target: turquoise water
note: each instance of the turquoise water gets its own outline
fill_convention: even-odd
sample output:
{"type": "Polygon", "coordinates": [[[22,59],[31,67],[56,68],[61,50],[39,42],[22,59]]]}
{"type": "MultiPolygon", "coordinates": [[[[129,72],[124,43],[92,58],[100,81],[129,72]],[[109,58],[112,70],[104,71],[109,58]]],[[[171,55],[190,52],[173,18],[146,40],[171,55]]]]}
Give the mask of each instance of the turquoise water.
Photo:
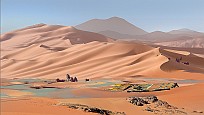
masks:
{"type": "MultiPolygon", "coordinates": [[[[57,88],[50,88],[34,89],[29,87],[29,85],[24,85],[24,84],[22,85],[13,85],[5,86],[1,86],[1,88],[6,89],[10,89],[17,90],[25,92],[30,92],[34,94],[34,96],[41,97],[57,98],[82,98],[85,96],[78,96],[71,93],[73,92],[70,92],[74,89],[68,88],[59,89],[57,88]]],[[[1,97],[9,97],[6,94],[0,93],[1,95],[1,97]]]]}
{"type": "Polygon", "coordinates": [[[50,92],[49,95],[54,98],[85,98],[88,96],[82,95],[76,95],[72,93],[72,90],[74,89],[69,88],[66,88],[62,89],[58,89],[53,92],[50,92]]]}
{"type": "Polygon", "coordinates": [[[65,88],[61,89],[55,88],[49,88],[35,89],[29,88],[31,89],[29,89],[25,91],[32,92],[34,95],[35,93],[35,96],[43,97],[56,98],[73,98],[80,97],[73,94],[72,93],[71,91],[73,90],[70,88],[65,88]]]}
{"type": "Polygon", "coordinates": [[[21,90],[25,90],[30,89],[29,86],[30,85],[26,85],[22,84],[24,85],[20,84],[18,85],[12,85],[4,86],[0,86],[0,88],[2,88],[6,89],[4,88],[8,89],[21,90]]]}
{"type": "MultiPolygon", "coordinates": [[[[38,89],[30,88],[30,85],[28,84],[17,84],[19,85],[15,85],[1,86],[1,88],[6,89],[10,89],[17,90],[25,92],[31,92],[34,96],[41,97],[58,98],[86,98],[89,96],[85,95],[75,95],[71,92],[75,89],[69,88],[61,88],[63,89],[55,88],[46,88],[38,89]]],[[[96,88],[99,87],[104,87],[116,84],[117,83],[119,83],[119,81],[113,80],[104,79],[102,80],[96,80],[85,82],[85,85],[86,83],[88,87],[96,88]]],[[[45,80],[39,79],[14,79],[10,81],[21,82],[27,82],[25,81],[32,82],[41,82],[45,80]]],[[[1,93],[1,97],[7,97],[7,95],[1,93]]]]}
{"type": "Polygon", "coordinates": [[[0,98],[4,98],[9,97],[9,96],[1,92],[0,94],[0,98]]]}
{"type": "Polygon", "coordinates": [[[204,80],[197,80],[187,79],[181,80],[183,79],[179,80],[175,79],[163,78],[146,78],[143,77],[139,78],[136,79],[140,80],[153,81],[162,81],[160,82],[164,81],[169,82],[173,82],[181,84],[190,83],[199,83],[204,82],[204,80]]]}
{"type": "Polygon", "coordinates": [[[116,84],[115,82],[106,82],[99,84],[98,85],[96,81],[96,84],[88,86],[91,87],[95,87],[96,88],[100,87],[104,87],[116,84]]]}

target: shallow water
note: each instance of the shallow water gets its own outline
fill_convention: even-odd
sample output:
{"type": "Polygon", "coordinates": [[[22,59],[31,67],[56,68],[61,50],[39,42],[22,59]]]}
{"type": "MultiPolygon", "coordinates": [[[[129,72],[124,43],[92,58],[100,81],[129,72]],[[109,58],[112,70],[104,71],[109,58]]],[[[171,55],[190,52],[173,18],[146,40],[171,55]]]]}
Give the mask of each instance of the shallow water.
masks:
{"type": "MultiPolygon", "coordinates": [[[[25,84],[21,85],[13,85],[5,86],[1,86],[1,88],[6,89],[10,89],[17,90],[25,92],[31,92],[34,96],[41,97],[57,98],[83,98],[83,96],[78,96],[71,93],[72,89],[70,88],[59,89],[57,88],[50,88],[34,89],[29,87],[29,85],[24,85],[25,84]]],[[[1,92],[0,95],[1,93],[1,97],[7,97],[7,95],[1,92]]]]}
{"type": "Polygon", "coordinates": [[[18,85],[10,85],[6,86],[2,86],[0,87],[4,89],[8,89],[21,90],[25,90],[29,89],[29,85],[20,84],[18,85]]]}
{"type": "Polygon", "coordinates": [[[204,82],[204,80],[199,80],[185,79],[176,79],[162,78],[136,78],[139,80],[152,81],[158,81],[163,82],[161,81],[170,82],[174,82],[180,84],[193,83],[199,83],[204,82]]]}
{"type": "Polygon", "coordinates": [[[26,91],[31,92],[34,94],[35,94],[35,96],[43,97],[56,98],[75,98],[80,96],[77,96],[71,93],[72,89],[70,88],[59,89],[57,88],[43,88],[41,89],[30,89],[26,91]]]}
{"type": "Polygon", "coordinates": [[[85,83],[88,84],[88,87],[95,88],[104,87],[113,85],[119,83],[121,83],[121,81],[116,80],[102,79],[103,80],[99,80],[89,81],[85,83]]]}
{"type": "MultiPolygon", "coordinates": [[[[41,97],[58,98],[86,98],[89,96],[85,95],[76,95],[71,92],[75,89],[71,88],[61,88],[63,89],[55,88],[48,88],[36,89],[30,88],[30,85],[28,84],[17,84],[19,85],[14,84],[16,85],[1,86],[1,88],[6,89],[10,89],[17,90],[25,92],[31,92],[34,96],[41,97]]],[[[82,81],[78,81],[80,82],[84,82],[87,86],[88,87],[95,88],[100,87],[104,87],[108,86],[113,85],[120,82],[120,81],[106,79],[102,79],[100,80],[94,80],[86,82],[82,81]]],[[[42,79],[15,79],[10,81],[15,82],[26,82],[26,81],[31,83],[32,82],[40,82],[45,81],[42,79]]],[[[1,93],[1,97],[5,97],[8,95],[1,93]]]]}
{"type": "Polygon", "coordinates": [[[1,92],[0,94],[0,98],[5,98],[10,97],[6,94],[1,92]]]}

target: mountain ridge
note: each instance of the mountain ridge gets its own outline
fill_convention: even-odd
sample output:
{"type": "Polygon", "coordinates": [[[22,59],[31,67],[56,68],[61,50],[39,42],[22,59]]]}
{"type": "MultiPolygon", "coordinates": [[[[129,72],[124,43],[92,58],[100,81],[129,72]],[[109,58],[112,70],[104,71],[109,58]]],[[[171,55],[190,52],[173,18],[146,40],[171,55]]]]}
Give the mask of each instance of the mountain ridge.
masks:
{"type": "Polygon", "coordinates": [[[93,19],[85,22],[81,24],[74,26],[78,29],[88,31],[94,32],[99,33],[97,32],[109,30],[117,32],[123,34],[135,35],[139,35],[146,34],[147,32],[140,28],[130,23],[124,19],[117,17],[110,17],[112,18],[104,19],[93,19]]]}

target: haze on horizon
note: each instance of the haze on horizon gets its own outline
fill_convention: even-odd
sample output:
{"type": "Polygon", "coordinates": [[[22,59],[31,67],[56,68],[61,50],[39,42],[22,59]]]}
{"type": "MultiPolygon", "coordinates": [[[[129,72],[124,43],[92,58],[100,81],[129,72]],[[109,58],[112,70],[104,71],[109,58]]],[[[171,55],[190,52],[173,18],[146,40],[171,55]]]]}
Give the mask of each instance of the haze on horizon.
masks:
{"type": "Polygon", "coordinates": [[[1,0],[1,33],[9,32],[10,31],[28,26],[39,23],[53,24],[53,25],[57,24],[70,26],[74,26],[82,23],[88,20],[97,18],[98,19],[104,19],[109,18],[115,16],[123,18],[133,24],[149,32],[156,31],[170,31],[176,29],[186,28],[202,32],[204,32],[204,22],[203,24],[204,16],[203,14],[204,8],[203,6],[204,2],[203,0],[178,0],[131,0],[127,1],[109,0],[98,1],[94,0],[1,0]]]}

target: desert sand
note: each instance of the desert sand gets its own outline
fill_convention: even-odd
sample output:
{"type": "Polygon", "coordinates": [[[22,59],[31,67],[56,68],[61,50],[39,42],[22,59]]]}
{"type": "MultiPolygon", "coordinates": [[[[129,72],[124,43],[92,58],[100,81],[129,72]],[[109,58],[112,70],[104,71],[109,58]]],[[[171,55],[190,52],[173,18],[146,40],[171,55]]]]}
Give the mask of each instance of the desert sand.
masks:
{"type": "Polygon", "coordinates": [[[95,115],[97,114],[88,113],[82,112],[84,111],[79,111],[71,109],[64,107],[55,106],[56,101],[52,99],[40,98],[19,98],[17,99],[2,99],[1,102],[1,114],[6,115],[41,115],[56,115],[54,114],[61,115],[69,114],[76,115],[95,115]]]}
{"type": "Polygon", "coordinates": [[[22,92],[17,90],[1,89],[1,92],[16,98],[1,98],[1,113],[5,115],[16,115],[20,114],[33,115],[38,115],[43,114],[48,115],[57,114],[61,115],[68,114],[85,114],[93,114],[68,108],[63,106],[57,106],[55,105],[61,102],[66,102],[78,104],[83,104],[96,107],[99,107],[113,111],[125,112],[127,115],[142,114],[155,114],[150,112],[144,111],[145,107],[138,107],[127,102],[125,98],[132,96],[144,96],[155,95],[189,114],[203,114],[204,110],[203,101],[204,93],[203,89],[204,71],[204,59],[201,55],[193,52],[199,52],[201,51],[182,50],[181,49],[155,46],[151,46],[147,44],[124,41],[116,41],[111,38],[95,33],[79,30],[73,27],[67,26],[40,24],[28,27],[1,35],[1,86],[4,86],[20,84],[19,82],[10,82],[6,79],[20,78],[18,79],[27,78],[52,79],[60,78],[61,79],[65,79],[68,72],[71,76],[76,76],[79,80],[83,80],[87,78],[93,80],[108,79],[115,80],[130,81],[140,83],[150,82],[146,79],[151,79],[155,81],[161,82],[160,80],[172,79],[177,80],[190,81],[185,83],[178,83],[179,88],[171,89],[170,91],[134,93],[120,92],[108,92],[103,88],[86,88],[87,85],[81,82],[75,83],[59,83],[48,85],[49,86],[61,88],[66,87],[77,88],[71,92],[76,95],[82,95],[89,94],[91,97],[77,98],[70,98],[62,99],[58,98],[38,97],[31,93],[22,92]],[[175,60],[180,58],[180,63],[175,60]],[[199,81],[192,83],[191,80],[199,81]]]}

